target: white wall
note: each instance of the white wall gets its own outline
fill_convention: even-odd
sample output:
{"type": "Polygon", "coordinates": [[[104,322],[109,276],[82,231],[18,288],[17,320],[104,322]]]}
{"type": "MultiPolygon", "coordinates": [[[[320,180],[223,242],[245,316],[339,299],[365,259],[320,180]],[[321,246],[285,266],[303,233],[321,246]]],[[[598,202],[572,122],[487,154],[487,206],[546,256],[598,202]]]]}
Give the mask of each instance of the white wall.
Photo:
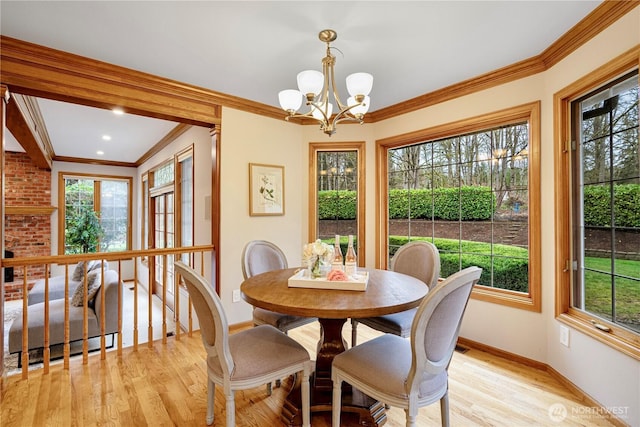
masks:
{"type": "Polygon", "coordinates": [[[243,301],[232,303],[232,291],[239,289],[242,282],[241,255],[244,245],[251,240],[262,239],[271,241],[282,249],[287,257],[290,266],[299,265],[303,243],[306,238],[306,223],[307,207],[304,201],[307,187],[303,180],[307,173],[307,160],[303,156],[307,142],[303,142],[301,126],[223,107],[221,135],[221,207],[220,272],[221,297],[230,324],[251,321],[251,306],[243,301]],[[283,216],[249,216],[249,163],[257,163],[284,166],[285,212],[283,216]]]}

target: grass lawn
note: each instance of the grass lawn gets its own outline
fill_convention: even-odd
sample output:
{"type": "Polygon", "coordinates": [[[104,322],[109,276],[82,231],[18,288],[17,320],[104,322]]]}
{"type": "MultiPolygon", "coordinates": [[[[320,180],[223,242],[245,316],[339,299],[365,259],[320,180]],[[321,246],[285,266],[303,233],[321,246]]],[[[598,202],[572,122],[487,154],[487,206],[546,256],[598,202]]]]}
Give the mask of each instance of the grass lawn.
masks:
{"type": "MultiPolygon", "coordinates": [[[[632,278],[614,277],[615,283],[616,321],[625,325],[633,330],[640,331],[640,261],[626,260],[615,260],[615,274],[632,278]]],[[[612,288],[611,263],[609,258],[586,257],[585,266],[590,269],[599,271],[585,271],[585,309],[601,316],[606,319],[612,320],[612,288]]]]}

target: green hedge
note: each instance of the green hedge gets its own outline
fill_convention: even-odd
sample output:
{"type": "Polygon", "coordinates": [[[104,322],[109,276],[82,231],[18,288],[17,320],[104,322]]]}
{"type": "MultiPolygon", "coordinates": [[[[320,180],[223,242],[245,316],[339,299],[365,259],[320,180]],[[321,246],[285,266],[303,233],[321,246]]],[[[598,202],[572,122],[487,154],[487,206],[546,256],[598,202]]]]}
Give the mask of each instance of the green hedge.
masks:
{"type": "MultiPolygon", "coordinates": [[[[431,219],[473,221],[490,219],[496,205],[495,195],[488,187],[469,186],[459,188],[449,188],[406,190],[389,190],[389,219],[431,219]],[[460,195],[464,202],[460,205],[460,195]]],[[[319,220],[332,219],[351,220],[356,219],[357,207],[357,192],[342,190],[340,191],[320,191],[318,197],[319,220]]],[[[640,184],[626,184],[614,186],[615,215],[616,227],[640,227],[640,214],[637,209],[640,204],[640,184]]],[[[584,191],[584,218],[586,226],[611,226],[609,188],[605,186],[585,186],[584,191]]]]}
{"type": "MultiPolygon", "coordinates": [[[[432,190],[425,189],[409,190],[389,190],[389,219],[424,219],[459,220],[465,221],[490,219],[496,206],[495,196],[488,187],[468,186],[459,188],[440,188],[432,190]],[[463,201],[462,206],[460,202],[461,196],[463,201]]],[[[318,195],[318,203],[319,219],[356,219],[357,196],[355,191],[341,191],[320,191],[318,195]]]]}
{"type": "MultiPolygon", "coordinates": [[[[618,227],[640,227],[640,214],[637,209],[640,205],[640,185],[636,184],[623,184],[613,186],[614,194],[614,203],[615,225],[618,227]]],[[[610,201],[610,188],[607,186],[584,186],[584,220],[586,226],[611,226],[610,201]]]]}
{"type": "MultiPolygon", "coordinates": [[[[432,243],[439,249],[441,264],[441,277],[446,277],[469,266],[477,266],[483,269],[479,284],[491,287],[492,252],[493,254],[493,287],[521,292],[528,292],[528,253],[526,249],[514,246],[496,244],[492,246],[488,243],[448,239],[412,238],[411,241],[424,240],[432,243]]],[[[389,239],[389,246],[390,256],[393,256],[399,247],[408,242],[408,237],[392,236],[389,239]]]]}
{"type": "Polygon", "coordinates": [[[357,215],[357,191],[339,190],[341,191],[320,191],[318,194],[318,214],[320,220],[333,219],[349,220],[356,219],[357,215]]]}
{"type": "Polygon", "coordinates": [[[467,186],[459,188],[447,188],[407,190],[389,190],[389,219],[401,219],[406,218],[421,219],[461,220],[465,221],[474,220],[485,220],[490,219],[496,206],[495,196],[488,187],[474,186],[467,186]]]}

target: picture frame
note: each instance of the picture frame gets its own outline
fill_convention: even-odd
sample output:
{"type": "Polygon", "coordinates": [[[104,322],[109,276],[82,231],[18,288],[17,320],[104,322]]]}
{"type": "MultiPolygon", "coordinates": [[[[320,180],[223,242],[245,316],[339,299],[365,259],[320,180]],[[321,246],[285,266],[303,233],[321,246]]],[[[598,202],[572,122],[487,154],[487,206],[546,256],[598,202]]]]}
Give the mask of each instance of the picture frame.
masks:
{"type": "Polygon", "coordinates": [[[253,163],[249,163],[249,212],[250,216],[273,216],[284,215],[285,210],[284,187],[284,166],[253,163]]]}

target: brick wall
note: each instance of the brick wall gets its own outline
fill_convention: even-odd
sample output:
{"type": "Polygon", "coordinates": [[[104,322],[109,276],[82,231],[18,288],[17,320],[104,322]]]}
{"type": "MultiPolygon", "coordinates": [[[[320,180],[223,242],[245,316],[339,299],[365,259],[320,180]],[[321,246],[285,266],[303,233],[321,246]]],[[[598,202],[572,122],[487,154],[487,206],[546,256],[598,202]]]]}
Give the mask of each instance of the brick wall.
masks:
{"type": "MultiPolygon", "coordinates": [[[[46,207],[51,206],[51,171],[39,168],[34,165],[26,153],[6,152],[4,169],[5,177],[5,207],[15,206],[46,207]]],[[[5,215],[5,249],[14,252],[14,257],[47,256],[51,255],[51,214],[39,215],[13,215],[5,215]]],[[[23,269],[14,269],[14,282],[5,284],[5,300],[22,299],[23,269]]],[[[27,277],[30,284],[36,279],[44,277],[44,266],[30,266],[27,271],[27,277]]]]}

